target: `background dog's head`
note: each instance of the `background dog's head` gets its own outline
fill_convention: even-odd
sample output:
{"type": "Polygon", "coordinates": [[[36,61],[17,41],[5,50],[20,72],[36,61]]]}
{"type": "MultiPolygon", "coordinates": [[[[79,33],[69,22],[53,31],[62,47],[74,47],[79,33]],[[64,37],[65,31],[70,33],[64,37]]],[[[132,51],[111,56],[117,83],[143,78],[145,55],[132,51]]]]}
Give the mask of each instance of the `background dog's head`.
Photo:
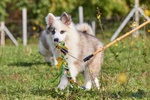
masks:
{"type": "Polygon", "coordinates": [[[53,41],[56,42],[65,41],[67,35],[69,31],[69,27],[72,21],[71,20],[71,16],[65,12],[59,17],[56,17],[51,13],[48,14],[45,19],[46,19],[47,28],[50,32],[50,34],[52,34],[53,41]]]}

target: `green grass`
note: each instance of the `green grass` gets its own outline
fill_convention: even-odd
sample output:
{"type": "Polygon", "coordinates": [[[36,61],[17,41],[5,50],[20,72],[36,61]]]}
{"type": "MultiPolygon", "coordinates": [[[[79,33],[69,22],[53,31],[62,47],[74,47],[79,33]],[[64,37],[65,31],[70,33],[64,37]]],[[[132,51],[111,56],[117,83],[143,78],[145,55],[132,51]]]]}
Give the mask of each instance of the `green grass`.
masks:
{"type": "MultiPolygon", "coordinates": [[[[38,45],[20,46],[17,47],[13,46],[0,47],[0,99],[3,100],[53,100],[53,99],[57,100],[65,99],[70,100],[68,99],[75,100],[102,100],[100,99],[109,100],[114,100],[118,99],[123,100],[136,100],[141,99],[148,100],[150,97],[150,58],[150,47],[149,43],[150,43],[149,37],[145,38],[141,38],[137,39],[132,38],[128,38],[115,44],[111,47],[105,50],[105,57],[100,76],[99,76],[101,87],[100,91],[95,88],[89,91],[80,89],[73,89],[67,88],[66,90],[60,91],[57,87],[59,82],[58,78],[53,84],[51,82],[57,74],[58,70],[53,67],[49,64],[45,63],[43,57],[39,53],[38,49],[38,45]],[[123,75],[121,73],[125,73],[127,80],[121,84],[118,80],[118,75],[123,75]]],[[[77,80],[78,86],[83,86],[84,81],[82,75],[78,75],[77,80]]]]}

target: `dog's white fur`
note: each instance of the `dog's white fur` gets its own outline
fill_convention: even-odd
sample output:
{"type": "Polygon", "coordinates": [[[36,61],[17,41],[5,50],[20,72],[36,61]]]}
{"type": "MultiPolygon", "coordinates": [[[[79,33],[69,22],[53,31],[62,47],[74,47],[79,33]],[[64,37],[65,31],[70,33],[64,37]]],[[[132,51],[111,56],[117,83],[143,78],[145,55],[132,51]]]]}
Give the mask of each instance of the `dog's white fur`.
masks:
{"type": "MultiPolygon", "coordinates": [[[[86,81],[85,85],[86,89],[91,89],[92,83],[92,81],[94,81],[97,88],[99,89],[99,84],[98,75],[101,68],[101,65],[103,61],[103,52],[100,53],[94,56],[90,61],[86,62],[81,62],[85,57],[94,52],[98,49],[102,47],[103,47],[103,45],[94,35],[91,28],[88,24],[84,24],[74,25],[72,21],[71,20],[71,16],[65,12],[60,16],[62,17],[55,17],[53,14],[49,13],[46,18],[47,28],[43,34],[45,34],[42,38],[42,35],[41,34],[40,43],[40,50],[41,54],[46,55],[44,54],[48,55],[49,51],[51,51],[54,57],[54,59],[60,56],[60,51],[56,49],[55,48],[54,42],[56,42],[55,39],[58,39],[57,43],[58,42],[63,41],[69,50],[68,50],[71,55],[75,57],[76,58],[66,55],[68,59],[67,60],[69,68],[69,70],[74,81],[76,81],[76,77],[79,72],[84,72],[85,79],[86,81]],[[47,46],[48,53],[45,49],[44,46],[41,46],[45,42],[41,42],[45,39],[42,39],[44,38],[48,41],[46,41],[48,48],[47,46]],[[92,79],[90,72],[92,72],[92,79]]],[[[69,82],[66,76],[66,73],[64,73],[58,86],[61,89],[65,89],[65,88],[69,83],[69,82]]],[[[55,61],[55,64],[57,64],[57,61],[55,61]]]]}

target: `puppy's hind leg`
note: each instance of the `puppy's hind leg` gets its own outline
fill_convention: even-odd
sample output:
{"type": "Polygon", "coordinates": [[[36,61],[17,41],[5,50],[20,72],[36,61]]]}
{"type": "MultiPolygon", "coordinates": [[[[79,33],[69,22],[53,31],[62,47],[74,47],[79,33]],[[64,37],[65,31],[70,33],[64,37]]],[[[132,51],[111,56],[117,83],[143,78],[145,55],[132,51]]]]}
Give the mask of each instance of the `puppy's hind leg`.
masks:
{"type": "Polygon", "coordinates": [[[90,63],[90,68],[92,69],[90,69],[92,72],[92,77],[93,85],[97,87],[99,90],[100,88],[98,77],[100,72],[100,71],[103,60],[103,53],[104,52],[100,53],[95,56],[94,57],[92,61],[90,63]]]}
{"type": "Polygon", "coordinates": [[[99,81],[97,77],[95,77],[94,80],[95,84],[98,90],[99,89],[100,89],[99,81]]]}
{"type": "Polygon", "coordinates": [[[88,68],[86,68],[84,72],[85,82],[86,80],[85,84],[85,88],[89,90],[91,89],[92,84],[90,74],[88,68]]]}

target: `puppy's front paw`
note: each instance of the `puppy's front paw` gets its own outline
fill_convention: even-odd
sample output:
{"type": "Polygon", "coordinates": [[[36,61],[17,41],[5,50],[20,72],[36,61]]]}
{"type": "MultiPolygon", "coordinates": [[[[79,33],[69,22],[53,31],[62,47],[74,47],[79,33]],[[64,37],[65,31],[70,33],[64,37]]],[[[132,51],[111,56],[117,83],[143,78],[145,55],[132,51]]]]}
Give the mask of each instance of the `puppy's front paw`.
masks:
{"type": "Polygon", "coordinates": [[[65,89],[67,85],[65,84],[59,84],[58,87],[60,90],[64,90],[65,89]]]}

